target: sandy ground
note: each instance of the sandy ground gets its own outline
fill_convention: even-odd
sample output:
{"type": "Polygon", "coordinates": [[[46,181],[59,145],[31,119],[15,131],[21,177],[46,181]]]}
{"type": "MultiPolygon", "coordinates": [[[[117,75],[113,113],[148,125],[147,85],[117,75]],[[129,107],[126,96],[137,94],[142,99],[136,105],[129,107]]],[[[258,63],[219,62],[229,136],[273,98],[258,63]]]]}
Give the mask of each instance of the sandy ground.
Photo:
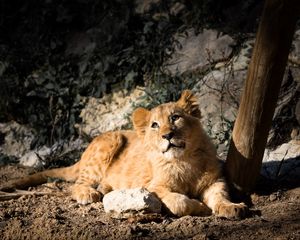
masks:
{"type": "MultiPolygon", "coordinates": [[[[300,181],[298,185],[279,185],[274,187],[264,183],[256,192],[251,195],[252,206],[249,216],[245,219],[236,221],[218,218],[214,216],[206,217],[193,217],[189,216],[178,218],[160,215],[151,215],[141,218],[133,218],[121,220],[111,218],[105,213],[101,202],[91,204],[86,206],[82,206],[73,201],[68,194],[71,185],[67,183],[47,183],[29,191],[42,193],[42,195],[25,195],[20,198],[0,201],[0,239],[212,239],[274,239],[278,240],[291,239],[300,239],[300,181]]],[[[29,170],[14,166],[1,166],[0,171],[0,184],[11,178],[19,177],[29,172],[29,170]]]]}

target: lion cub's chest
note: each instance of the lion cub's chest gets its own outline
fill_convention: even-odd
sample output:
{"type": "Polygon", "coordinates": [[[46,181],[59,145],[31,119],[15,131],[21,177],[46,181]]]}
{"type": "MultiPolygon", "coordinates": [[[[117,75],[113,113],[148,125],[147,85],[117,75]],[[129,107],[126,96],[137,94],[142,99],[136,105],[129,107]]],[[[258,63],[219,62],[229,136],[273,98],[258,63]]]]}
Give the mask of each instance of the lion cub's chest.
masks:
{"type": "Polygon", "coordinates": [[[158,178],[165,183],[166,187],[170,189],[170,191],[176,192],[184,194],[188,194],[194,192],[197,184],[198,177],[200,173],[197,171],[197,167],[193,166],[191,163],[185,162],[181,162],[178,160],[174,160],[176,161],[165,163],[163,164],[160,169],[157,169],[157,174],[154,175],[154,178],[158,178]]]}

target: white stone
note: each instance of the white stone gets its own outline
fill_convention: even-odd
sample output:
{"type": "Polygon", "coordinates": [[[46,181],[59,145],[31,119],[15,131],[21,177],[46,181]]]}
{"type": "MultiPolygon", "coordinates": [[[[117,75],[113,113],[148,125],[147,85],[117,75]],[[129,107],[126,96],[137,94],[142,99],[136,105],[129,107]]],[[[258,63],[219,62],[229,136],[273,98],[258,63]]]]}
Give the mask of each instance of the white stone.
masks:
{"type": "Polygon", "coordinates": [[[44,161],[46,157],[50,155],[51,151],[51,149],[47,147],[43,146],[40,150],[35,151],[31,151],[22,156],[19,161],[20,165],[27,166],[25,167],[30,167],[39,168],[43,166],[43,159],[44,161]]]}
{"type": "Polygon", "coordinates": [[[118,218],[127,217],[133,214],[142,213],[160,213],[162,204],[160,200],[151,193],[144,188],[136,188],[132,189],[115,190],[106,194],[103,198],[103,203],[105,212],[111,214],[112,217],[118,218]]]}
{"type": "Polygon", "coordinates": [[[300,176],[300,140],[291,140],[290,142],[280,145],[277,149],[273,150],[266,149],[264,155],[263,160],[262,169],[261,173],[268,178],[276,179],[281,178],[294,180],[300,176]]]}

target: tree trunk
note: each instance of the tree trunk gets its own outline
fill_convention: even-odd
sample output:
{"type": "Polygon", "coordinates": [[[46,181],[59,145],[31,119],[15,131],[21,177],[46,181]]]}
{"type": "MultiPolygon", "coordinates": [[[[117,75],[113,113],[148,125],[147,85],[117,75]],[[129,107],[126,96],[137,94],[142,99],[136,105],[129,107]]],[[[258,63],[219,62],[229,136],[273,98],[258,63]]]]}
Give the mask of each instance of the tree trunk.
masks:
{"type": "Polygon", "coordinates": [[[291,44],[296,23],[300,10],[300,4],[299,0],[266,0],[258,30],[252,57],[249,67],[244,90],[242,96],[238,114],[232,134],[232,138],[226,163],[226,171],[230,182],[239,190],[243,192],[249,192],[254,186],[261,169],[261,164],[267,140],[268,134],[275,108],[291,44]]]}

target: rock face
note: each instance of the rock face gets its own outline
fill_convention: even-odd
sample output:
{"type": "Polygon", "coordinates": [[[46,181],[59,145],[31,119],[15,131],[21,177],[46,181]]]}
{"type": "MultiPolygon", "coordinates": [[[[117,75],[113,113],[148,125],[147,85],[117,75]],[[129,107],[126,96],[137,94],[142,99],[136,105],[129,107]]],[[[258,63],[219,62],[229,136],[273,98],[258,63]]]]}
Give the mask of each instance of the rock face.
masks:
{"type": "Polygon", "coordinates": [[[229,143],[229,136],[233,126],[238,110],[240,98],[246,77],[248,64],[249,64],[253,44],[253,40],[249,40],[244,43],[243,47],[238,54],[237,54],[229,61],[216,64],[215,69],[206,74],[203,78],[199,79],[192,89],[197,95],[199,100],[199,104],[201,111],[202,118],[201,120],[204,128],[217,146],[218,154],[225,159],[229,143]]]}
{"type": "Polygon", "coordinates": [[[201,120],[204,128],[209,135],[213,140],[218,148],[218,152],[221,156],[226,154],[225,150],[228,146],[228,135],[233,127],[233,123],[237,114],[241,92],[246,75],[246,71],[244,70],[237,71],[233,74],[227,69],[221,69],[219,70],[215,70],[208,74],[194,86],[193,91],[197,94],[201,111],[202,118],[201,120]]]}
{"type": "Polygon", "coordinates": [[[125,127],[131,123],[131,114],[136,107],[145,104],[145,92],[141,90],[135,89],[132,93],[128,95],[125,93],[120,91],[107,96],[101,99],[93,98],[88,98],[87,103],[79,116],[82,118],[82,123],[75,126],[81,134],[83,133],[91,137],[94,137],[104,132],[120,129],[125,127]]]}
{"type": "Polygon", "coordinates": [[[161,201],[157,199],[154,195],[143,188],[134,188],[136,189],[131,189],[117,190],[110,192],[103,197],[103,203],[105,212],[111,214],[112,217],[119,218],[125,218],[133,214],[144,213],[161,213],[161,205],[162,207],[161,201]]]}
{"type": "Polygon", "coordinates": [[[0,153],[10,156],[20,157],[30,150],[30,147],[32,143],[36,136],[36,134],[35,130],[29,127],[24,125],[20,125],[19,123],[12,121],[11,122],[5,123],[0,123],[0,133],[4,135],[4,139],[3,143],[0,148],[0,153]]]}
{"type": "Polygon", "coordinates": [[[166,68],[171,74],[175,75],[202,69],[209,64],[213,62],[223,61],[225,59],[229,57],[232,52],[232,45],[236,42],[228,35],[221,35],[218,31],[214,30],[204,30],[201,34],[196,35],[194,29],[190,29],[187,33],[187,36],[182,36],[178,37],[178,39],[180,46],[175,52],[170,60],[166,64],[166,68]]]}
{"type": "Polygon", "coordinates": [[[79,138],[78,139],[69,141],[70,142],[57,142],[52,146],[51,147],[43,146],[41,148],[27,152],[19,159],[19,163],[24,166],[28,167],[39,168],[43,167],[47,161],[47,159],[56,158],[60,159],[62,155],[63,156],[68,154],[76,150],[82,150],[86,148],[87,144],[83,142],[83,140],[79,138]]]}

